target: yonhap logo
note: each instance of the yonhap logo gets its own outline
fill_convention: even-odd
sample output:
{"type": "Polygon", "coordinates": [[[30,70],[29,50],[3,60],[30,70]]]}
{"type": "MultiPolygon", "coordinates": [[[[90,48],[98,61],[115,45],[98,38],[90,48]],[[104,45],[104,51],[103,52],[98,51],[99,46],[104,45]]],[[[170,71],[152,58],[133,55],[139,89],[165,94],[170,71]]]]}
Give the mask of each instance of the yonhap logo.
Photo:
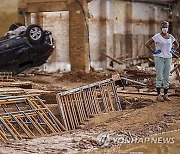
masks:
{"type": "Polygon", "coordinates": [[[138,144],[140,143],[144,144],[148,143],[153,144],[171,144],[175,143],[175,138],[173,137],[146,137],[140,138],[142,137],[125,136],[120,136],[116,134],[110,134],[110,132],[104,132],[102,133],[101,133],[97,136],[96,141],[97,139],[97,144],[100,146],[105,147],[109,146],[111,144],[115,145],[122,144],[134,144],[132,143],[138,144]]]}
{"type": "Polygon", "coordinates": [[[104,133],[100,133],[97,137],[97,144],[100,146],[105,146],[105,147],[109,145],[110,143],[110,134],[107,132],[102,132],[104,133]]]}

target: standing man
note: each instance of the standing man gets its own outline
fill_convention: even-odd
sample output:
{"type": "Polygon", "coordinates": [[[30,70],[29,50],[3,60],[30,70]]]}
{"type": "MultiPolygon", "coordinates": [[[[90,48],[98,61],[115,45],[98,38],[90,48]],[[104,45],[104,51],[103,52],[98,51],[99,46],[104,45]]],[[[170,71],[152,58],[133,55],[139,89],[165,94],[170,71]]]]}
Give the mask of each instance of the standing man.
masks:
{"type": "Polygon", "coordinates": [[[150,39],[145,44],[147,48],[151,51],[153,55],[155,60],[156,78],[157,99],[157,101],[163,102],[164,100],[166,101],[170,101],[170,99],[167,94],[168,93],[169,83],[169,79],[171,66],[172,60],[172,54],[178,49],[179,45],[175,38],[170,34],[168,33],[169,23],[166,21],[162,21],[161,24],[161,32],[156,34],[150,39]],[[163,80],[164,94],[162,98],[161,93],[162,82],[163,80]],[[153,45],[151,44],[155,43],[155,47],[156,49],[154,50],[151,45],[153,45]]]}

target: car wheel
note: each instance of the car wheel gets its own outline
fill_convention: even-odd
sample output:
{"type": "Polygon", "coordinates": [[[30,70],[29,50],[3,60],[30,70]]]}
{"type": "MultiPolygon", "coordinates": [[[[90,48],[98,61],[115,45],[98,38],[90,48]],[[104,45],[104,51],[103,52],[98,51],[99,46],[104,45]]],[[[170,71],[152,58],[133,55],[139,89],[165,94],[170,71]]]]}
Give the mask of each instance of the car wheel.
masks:
{"type": "Polygon", "coordinates": [[[29,26],[28,25],[26,32],[26,36],[29,40],[30,42],[34,43],[38,43],[42,40],[43,36],[43,30],[42,29],[39,25],[33,24],[29,26]]]}

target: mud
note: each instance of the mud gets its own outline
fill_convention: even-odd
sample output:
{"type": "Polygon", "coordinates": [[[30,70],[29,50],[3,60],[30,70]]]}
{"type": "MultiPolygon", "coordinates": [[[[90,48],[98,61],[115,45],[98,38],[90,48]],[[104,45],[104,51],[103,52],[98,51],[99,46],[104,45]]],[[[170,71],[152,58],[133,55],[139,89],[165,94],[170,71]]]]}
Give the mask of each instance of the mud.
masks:
{"type": "MultiPolygon", "coordinates": [[[[25,139],[18,141],[9,141],[9,143],[0,143],[0,153],[5,154],[10,154],[8,153],[17,154],[21,153],[24,154],[37,153],[42,154],[46,153],[49,154],[56,153],[54,154],[67,153],[125,153],[140,152],[144,154],[149,153],[172,153],[174,154],[179,152],[179,130],[169,135],[172,137],[177,137],[174,143],[170,144],[157,144],[159,143],[147,144],[142,143],[138,144],[125,144],[117,143],[112,140],[106,144],[100,142],[104,133],[115,138],[120,136],[122,138],[129,137],[144,138],[156,134],[178,130],[180,127],[180,100],[178,96],[174,96],[170,97],[172,100],[168,102],[156,102],[156,96],[135,94],[128,94],[118,93],[120,99],[124,110],[120,112],[113,112],[95,115],[88,121],[78,129],[68,132],[64,132],[58,135],[52,136],[44,136],[39,138],[29,139],[25,139]]],[[[103,78],[108,78],[109,74],[104,73],[102,74],[98,72],[97,74],[93,72],[93,74],[89,75],[88,74],[80,76],[72,73],[55,73],[48,75],[37,75],[29,77],[22,77],[17,79],[25,81],[33,81],[33,88],[41,89],[51,91],[53,92],[42,96],[43,99],[46,100],[46,104],[57,104],[56,102],[55,93],[84,85],[93,81],[99,81],[103,78]],[[40,82],[41,80],[47,82],[40,82]]]]}

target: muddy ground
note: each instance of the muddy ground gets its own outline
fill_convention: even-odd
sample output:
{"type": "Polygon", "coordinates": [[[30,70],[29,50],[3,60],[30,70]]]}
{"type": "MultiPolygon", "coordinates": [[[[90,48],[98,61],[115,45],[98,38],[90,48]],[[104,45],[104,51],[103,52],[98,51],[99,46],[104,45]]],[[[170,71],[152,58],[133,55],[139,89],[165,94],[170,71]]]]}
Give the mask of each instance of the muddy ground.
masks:
{"type": "MultiPolygon", "coordinates": [[[[117,149],[113,152],[115,146],[120,145],[111,141],[107,142],[105,141],[101,143],[103,134],[125,137],[129,137],[130,136],[143,138],[154,134],[176,130],[180,128],[180,96],[171,96],[172,101],[166,102],[156,102],[156,96],[152,95],[131,94],[125,93],[118,93],[120,99],[124,110],[120,112],[112,112],[94,116],[80,128],[72,131],[63,132],[62,134],[54,136],[48,136],[31,139],[26,139],[19,141],[9,141],[9,143],[0,143],[0,154],[8,154],[10,153],[15,154],[28,153],[26,154],[35,153],[43,154],[45,153],[49,154],[54,153],[60,154],[61,153],[83,153],[87,152],[91,153],[125,153],[122,151],[117,149]]],[[[105,79],[110,78],[113,73],[105,72],[92,72],[88,74],[81,72],[72,72],[70,73],[59,73],[47,74],[41,73],[27,77],[16,77],[16,80],[29,81],[33,81],[33,88],[38,89],[52,91],[50,94],[41,96],[46,102],[46,104],[57,104],[55,97],[56,93],[70,89],[105,79]]],[[[173,94],[175,88],[179,87],[180,83],[176,81],[173,85],[177,85],[169,91],[173,94]]],[[[175,148],[179,148],[173,154],[178,151],[180,151],[180,147],[179,140],[176,140],[175,148]]],[[[157,148],[157,153],[167,153],[167,146],[166,150],[157,148]]],[[[126,91],[134,91],[134,87],[130,86],[125,88],[126,91]]],[[[126,149],[126,153],[134,152],[133,150],[129,151],[126,149]]],[[[180,132],[178,130],[177,133],[174,137],[178,136],[180,132]]],[[[150,86],[151,92],[156,90],[151,87],[150,86]]],[[[120,86],[118,91],[123,90],[120,86]]],[[[154,153],[150,149],[149,153],[154,153]]],[[[172,149],[173,145],[168,149],[172,149]]],[[[143,153],[148,153],[149,152],[145,151],[143,153]]]]}

